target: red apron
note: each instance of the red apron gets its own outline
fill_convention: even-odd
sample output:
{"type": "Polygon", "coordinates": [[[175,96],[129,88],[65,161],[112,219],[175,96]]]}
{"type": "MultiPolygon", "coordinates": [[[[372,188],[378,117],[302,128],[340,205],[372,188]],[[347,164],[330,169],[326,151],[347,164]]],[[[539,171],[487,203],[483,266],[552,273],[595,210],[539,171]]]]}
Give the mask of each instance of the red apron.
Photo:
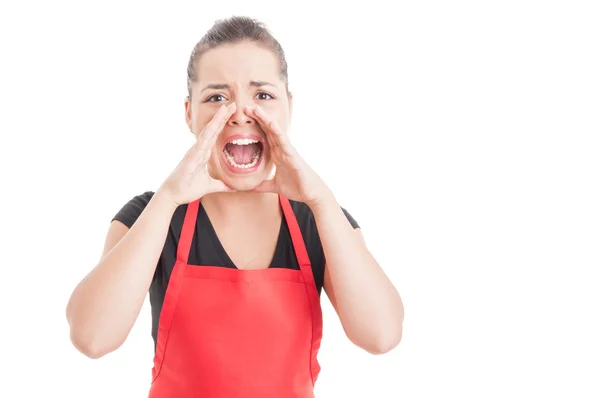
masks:
{"type": "Polygon", "coordinates": [[[212,266],[188,265],[188,258],[196,225],[200,199],[188,204],[177,252],[177,259],[169,281],[160,317],[149,398],[223,397],[263,398],[314,397],[313,387],[320,370],[317,355],[322,335],[322,316],[319,297],[310,262],[299,226],[288,199],[279,195],[284,217],[287,223],[300,269],[276,268],[245,270],[212,266]]]}

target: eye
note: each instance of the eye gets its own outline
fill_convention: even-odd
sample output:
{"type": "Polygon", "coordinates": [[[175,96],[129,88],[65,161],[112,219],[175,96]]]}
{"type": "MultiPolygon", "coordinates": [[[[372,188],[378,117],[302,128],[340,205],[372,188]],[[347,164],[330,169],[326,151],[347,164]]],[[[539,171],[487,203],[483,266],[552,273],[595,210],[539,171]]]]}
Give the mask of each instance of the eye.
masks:
{"type": "Polygon", "coordinates": [[[227,99],[221,94],[216,94],[208,98],[207,99],[205,102],[221,102],[227,99]],[[222,98],[221,100],[217,100],[217,98],[222,98]]]}
{"type": "Polygon", "coordinates": [[[261,92],[256,96],[260,97],[257,99],[263,100],[274,99],[274,97],[272,95],[265,92],[261,92]],[[270,98],[264,98],[264,96],[268,96],[270,98]]]}

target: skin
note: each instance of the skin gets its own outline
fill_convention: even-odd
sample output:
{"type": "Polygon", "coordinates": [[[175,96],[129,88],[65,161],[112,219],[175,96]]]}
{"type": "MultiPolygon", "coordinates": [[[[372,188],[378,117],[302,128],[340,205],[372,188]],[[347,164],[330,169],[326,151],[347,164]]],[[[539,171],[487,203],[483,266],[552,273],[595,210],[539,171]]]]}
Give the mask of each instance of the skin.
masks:
{"type": "Polygon", "coordinates": [[[192,84],[191,96],[185,99],[186,121],[189,128],[196,137],[213,117],[222,105],[235,104],[236,108],[217,140],[208,163],[208,169],[211,176],[222,181],[229,186],[239,191],[252,190],[267,178],[273,167],[270,148],[264,148],[262,163],[256,172],[242,177],[233,173],[225,166],[222,151],[227,139],[234,134],[248,132],[265,138],[265,134],[261,129],[255,118],[247,115],[244,108],[248,105],[260,104],[269,115],[287,130],[291,114],[292,100],[288,97],[284,84],[279,78],[277,61],[272,52],[252,44],[228,45],[213,49],[204,54],[197,63],[198,80],[192,84]],[[260,87],[249,86],[251,81],[268,83],[260,87]],[[229,88],[210,88],[214,84],[229,85],[229,88]]]}
{"type": "Polygon", "coordinates": [[[164,242],[173,213],[178,206],[200,198],[223,245],[235,264],[246,269],[267,267],[271,259],[281,218],[277,194],[306,203],[313,212],[327,261],[325,270],[324,289],[338,315],[347,336],[354,344],[373,354],[382,354],[396,347],[401,340],[404,309],[398,292],[367,248],[360,229],[353,229],[331,191],[294,148],[287,134],[290,124],[292,109],[292,99],[279,75],[278,61],[272,52],[253,43],[226,45],[207,51],[197,64],[199,78],[192,85],[190,97],[185,99],[185,121],[197,140],[179,164],[160,187],[131,229],[116,221],[111,224],[100,262],[75,289],[67,307],[67,316],[71,329],[71,340],[80,351],[92,358],[98,358],[118,348],[125,340],[138,315],[150,285],[164,242]],[[256,171],[246,175],[231,172],[226,166],[222,151],[229,137],[240,133],[257,134],[265,142],[262,162],[256,171]],[[232,224],[237,228],[223,228],[232,224]]]}

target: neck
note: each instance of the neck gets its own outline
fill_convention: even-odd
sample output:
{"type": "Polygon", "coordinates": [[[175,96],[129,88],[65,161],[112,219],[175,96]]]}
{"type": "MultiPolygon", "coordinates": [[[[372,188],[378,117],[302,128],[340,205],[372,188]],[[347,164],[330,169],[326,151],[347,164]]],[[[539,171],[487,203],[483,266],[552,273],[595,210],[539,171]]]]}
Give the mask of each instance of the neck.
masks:
{"type": "Polygon", "coordinates": [[[236,218],[241,214],[247,216],[255,215],[259,217],[265,214],[265,210],[279,208],[278,203],[279,199],[277,194],[271,193],[241,192],[229,192],[225,193],[214,193],[204,196],[201,200],[204,207],[226,219],[232,219],[236,218]]]}

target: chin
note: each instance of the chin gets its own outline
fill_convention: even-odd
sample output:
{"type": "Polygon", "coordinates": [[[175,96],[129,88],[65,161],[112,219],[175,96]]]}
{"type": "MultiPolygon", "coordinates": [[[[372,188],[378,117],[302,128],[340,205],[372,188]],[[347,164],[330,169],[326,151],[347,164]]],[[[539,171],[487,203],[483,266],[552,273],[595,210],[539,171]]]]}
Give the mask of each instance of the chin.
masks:
{"type": "Polygon", "coordinates": [[[246,177],[242,179],[227,180],[226,184],[237,191],[251,191],[260,185],[263,180],[252,178],[246,177]]]}

